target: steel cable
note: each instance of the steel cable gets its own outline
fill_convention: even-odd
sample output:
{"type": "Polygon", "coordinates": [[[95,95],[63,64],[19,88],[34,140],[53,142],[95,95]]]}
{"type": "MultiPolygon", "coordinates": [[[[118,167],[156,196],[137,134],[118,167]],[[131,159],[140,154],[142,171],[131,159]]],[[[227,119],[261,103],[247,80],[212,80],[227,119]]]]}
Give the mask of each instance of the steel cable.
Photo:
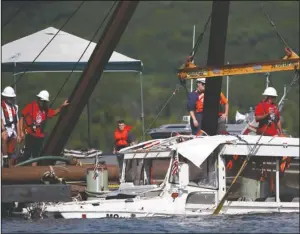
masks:
{"type": "MultiPolygon", "coordinates": [[[[76,9],[65,22],[56,33],[46,45],[35,58],[31,63],[32,64],[34,63],[43,52],[54,39],[62,29],[73,17],[79,10],[81,8],[85,1],[82,1],[78,7],[76,9]]],[[[20,80],[27,71],[25,70],[11,86],[14,87],[20,80]]]]}
{"type": "Polygon", "coordinates": [[[204,34],[206,31],[208,25],[211,20],[213,11],[215,7],[215,4],[213,4],[212,10],[204,26],[203,30],[199,36],[190,54],[191,57],[192,55],[192,61],[199,47],[203,40],[204,34]]]}
{"type": "Polygon", "coordinates": [[[99,32],[107,18],[112,10],[116,4],[118,2],[114,1],[113,5],[111,7],[103,20],[100,25],[97,29],[95,33],[93,34],[92,38],[89,42],[87,46],[76,63],[73,67],[72,70],[66,78],[60,89],[52,101],[50,105],[50,109],[51,108],[54,102],[58,96],[59,95],[66,84],[71,77],[74,71],[78,65],[81,59],[96,36],[99,32]]]}
{"type": "Polygon", "coordinates": [[[12,14],[9,16],[7,21],[3,24],[2,29],[2,30],[15,18],[16,18],[19,13],[25,8],[26,4],[25,2],[14,14],[12,14]]]}
{"type": "Polygon", "coordinates": [[[271,25],[274,29],[277,35],[285,46],[288,48],[290,48],[286,41],[284,39],[281,35],[277,29],[275,24],[267,13],[264,9],[263,3],[261,3],[261,9],[263,13],[266,17],[271,25]]]}
{"type": "MultiPolygon", "coordinates": [[[[99,31],[102,27],[107,18],[112,10],[116,4],[117,2],[115,1],[107,13],[105,17],[102,21],[100,25],[97,29],[92,38],[89,42],[89,43],[83,52],[78,60],[74,66],[72,70],[66,78],[63,84],[58,92],[55,97],[50,104],[49,108],[51,108],[54,102],[58,96],[61,92],[63,88],[71,77],[75,69],[79,63],[81,59],[92,42],[94,38],[95,38],[99,31]]],[[[46,118],[45,123],[43,127],[44,130],[46,127],[47,122],[48,118],[46,118]]],[[[47,114],[48,116],[48,113],[47,114]]]]}
{"type": "Polygon", "coordinates": [[[159,117],[161,113],[167,105],[172,99],[179,90],[180,90],[181,86],[176,86],[176,87],[172,93],[168,98],[166,102],[165,102],[163,106],[155,117],[154,119],[149,126],[145,131],[146,132],[150,130],[150,129],[157,120],[159,117]]]}

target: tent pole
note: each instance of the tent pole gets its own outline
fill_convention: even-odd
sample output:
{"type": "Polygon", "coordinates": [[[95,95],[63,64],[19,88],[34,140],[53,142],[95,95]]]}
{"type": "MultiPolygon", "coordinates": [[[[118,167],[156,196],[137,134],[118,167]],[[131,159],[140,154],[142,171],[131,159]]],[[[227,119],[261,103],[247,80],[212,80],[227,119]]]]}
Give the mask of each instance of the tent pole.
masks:
{"type": "Polygon", "coordinates": [[[87,114],[88,122],[87,120],[88,124],[87,128],[88,140],[88,147],[90,150],[91,146],[91,141],[90,126],[91,121],[90,116],[91,118],[90,113],[90,98],[87,103],[87,114]]]}
{"type": "MultiPolygon", "coordinates": [[[[17,78],[16,69],[16,63],[14,63],[14,69],[13,73],[14,87],[15,93],[17,93],[17,86],[16,82],[17,78]]],[[[17,95],[15,98],[15,103],[17,106],[17,95]]]]}
{"type": "Polygon", "coordinates": [[[143,92],[143,79],[142,72],[139,73],[140,79],[140,86],[141,92],[140,90],[141,98],[141,113],[142,129],[142,138],[144,142],[145,139],[145,130],[144,115],[144,107],[143,92]]]}

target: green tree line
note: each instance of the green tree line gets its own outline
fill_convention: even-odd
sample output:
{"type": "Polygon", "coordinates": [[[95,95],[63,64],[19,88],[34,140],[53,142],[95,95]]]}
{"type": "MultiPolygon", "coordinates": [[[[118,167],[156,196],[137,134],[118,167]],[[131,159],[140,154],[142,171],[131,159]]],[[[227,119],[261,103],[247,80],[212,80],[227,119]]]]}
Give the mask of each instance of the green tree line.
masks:
{"type": "MultiPolygon", "coordinates": [[[[196,36],[200,35],[205,23],[211,12],[212,2],[208,1],[141,1],[135,13],[115,50],[130,57],[142,60],[144,65],[143,78],[145,125],[146,129],[179,83],[175,72],[190,52],[192,48],[193,25],[196,25],[196,36]]],[[[140,139],[142,134],[140,88],[139,75],[134,73],[104,73],[91,96],[91,132],[92,146],[105,151],[110,151],[112,147],[114,130],[116,126],[116,121],[121,118],[134,127],[134,131],[140,139]]],[[[226,49],[226,62],[232,63],[241,63],[279,59],[284,56],[284,46],[260,9],[260,3],[253,1],[231,1],[226,49]]],[[[76,1],[26,1],[22,11],[6,25],[2,29],[2,45],[51,26],[59,29],[80,3],[76,1]]],[[[254,106],[262,99],[261,95],[265,87],[265,74],[256,74],[230,77],[229,99],[230,105],[230,119],[234,119],[236,111],[244,113],[254,106]]],[[[264,1],[264,6],[276,25],[277,29],[295,52],[299,55],[299,1],[264,1]]],[[[113,2],[109,1],[87,1],[79,11],[62,30],[80,37],[90,40],[111,6],[113,2]]],[[[18,104],[21,109],[29,102],[33,100],[38,92],[43,89],[47,89],[53,99],[69,73],[27,73],[20,80],[17,85],[18,104]]],[[[294,136],[299,137],[299,83],[297,82],[288,95],[284,111],[284,127],[294,136]]],[[[186,108],[186,96],[182,88],[163,111],[153,127],[157,127],[163,124],[181,122],[182,116],[187,115],[186,108]]],[[[88,148],[87,119],[87,112],[84,110],[65,148],[88,148]]],[[[281,98],[284,84],[289,85],[294,72],[279,72],[271,74],[271,85],[275,87],[281,98]]],[[[2,26],[24,3],[23,1],[8,1],[2,3],[2,26]]],[[[53,107],[60,105],[71,93],[81,74],[74,73],[54,103],[53,107]]],[[[195,57],[196,65],[205,66],[207,57],[209,34],[209,27],[195,57]]],[[[1,82],[2,87],[13,83],[13,73],[2,73],[1,82]]],[[[50,133],[57,120],[53,119],[47,125],[46,131],[50,133]]],[[[224,77],[222,91],[226,94],[226,80],[224,77]]],[[[101,36],[100,32],[94,42],[101,36]]]]}

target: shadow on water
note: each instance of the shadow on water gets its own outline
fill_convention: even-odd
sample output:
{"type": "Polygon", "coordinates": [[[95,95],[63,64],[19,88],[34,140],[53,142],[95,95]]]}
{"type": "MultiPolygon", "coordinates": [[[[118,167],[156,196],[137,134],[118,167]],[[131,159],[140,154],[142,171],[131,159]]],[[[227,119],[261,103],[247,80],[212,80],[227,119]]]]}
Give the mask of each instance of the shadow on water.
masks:
{"type": "Polygon", "coordinates": [[[155,232],[174,233],[176,232],[181,233],[185,232],[194,233],[200,233],[211,232],[218,233],[222,232],[233,233],[299,233],[299,214],[252,214],[250,215],[244,215],[208,216],[187,218],[181,217],[154,218],[132,219],[97,219],[91,220],[87,219],[81,220],[74,220],[54,219],[50,218],[34,221],[29,221],[18,218],[2,219],[2,233],[84,233],[116,232],[121,233],[146,233],[155,232]]]}

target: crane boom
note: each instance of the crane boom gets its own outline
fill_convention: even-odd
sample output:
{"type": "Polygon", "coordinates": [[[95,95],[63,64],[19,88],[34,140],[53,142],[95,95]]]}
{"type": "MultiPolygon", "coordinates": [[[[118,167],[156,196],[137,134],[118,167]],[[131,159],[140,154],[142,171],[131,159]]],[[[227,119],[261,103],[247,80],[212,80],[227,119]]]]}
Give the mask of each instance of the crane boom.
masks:
{"type": "Polygon", "coordinates": [[[203,78],[207,78],[221,76],[227,76],[240,75],[260,73],[272,72],[296,70],[300,70],[300,59],[298,55],[289,48],[286,48],[286,55],[283,59],[279,60],[267,61],[251,63],[239,64],[229,64],[221,66],[213,66],[199,67],[194,64],[188,59],[186,63],[179,69],[178,73],[178,77],[182,80],[194,79],[203,78]]]}

